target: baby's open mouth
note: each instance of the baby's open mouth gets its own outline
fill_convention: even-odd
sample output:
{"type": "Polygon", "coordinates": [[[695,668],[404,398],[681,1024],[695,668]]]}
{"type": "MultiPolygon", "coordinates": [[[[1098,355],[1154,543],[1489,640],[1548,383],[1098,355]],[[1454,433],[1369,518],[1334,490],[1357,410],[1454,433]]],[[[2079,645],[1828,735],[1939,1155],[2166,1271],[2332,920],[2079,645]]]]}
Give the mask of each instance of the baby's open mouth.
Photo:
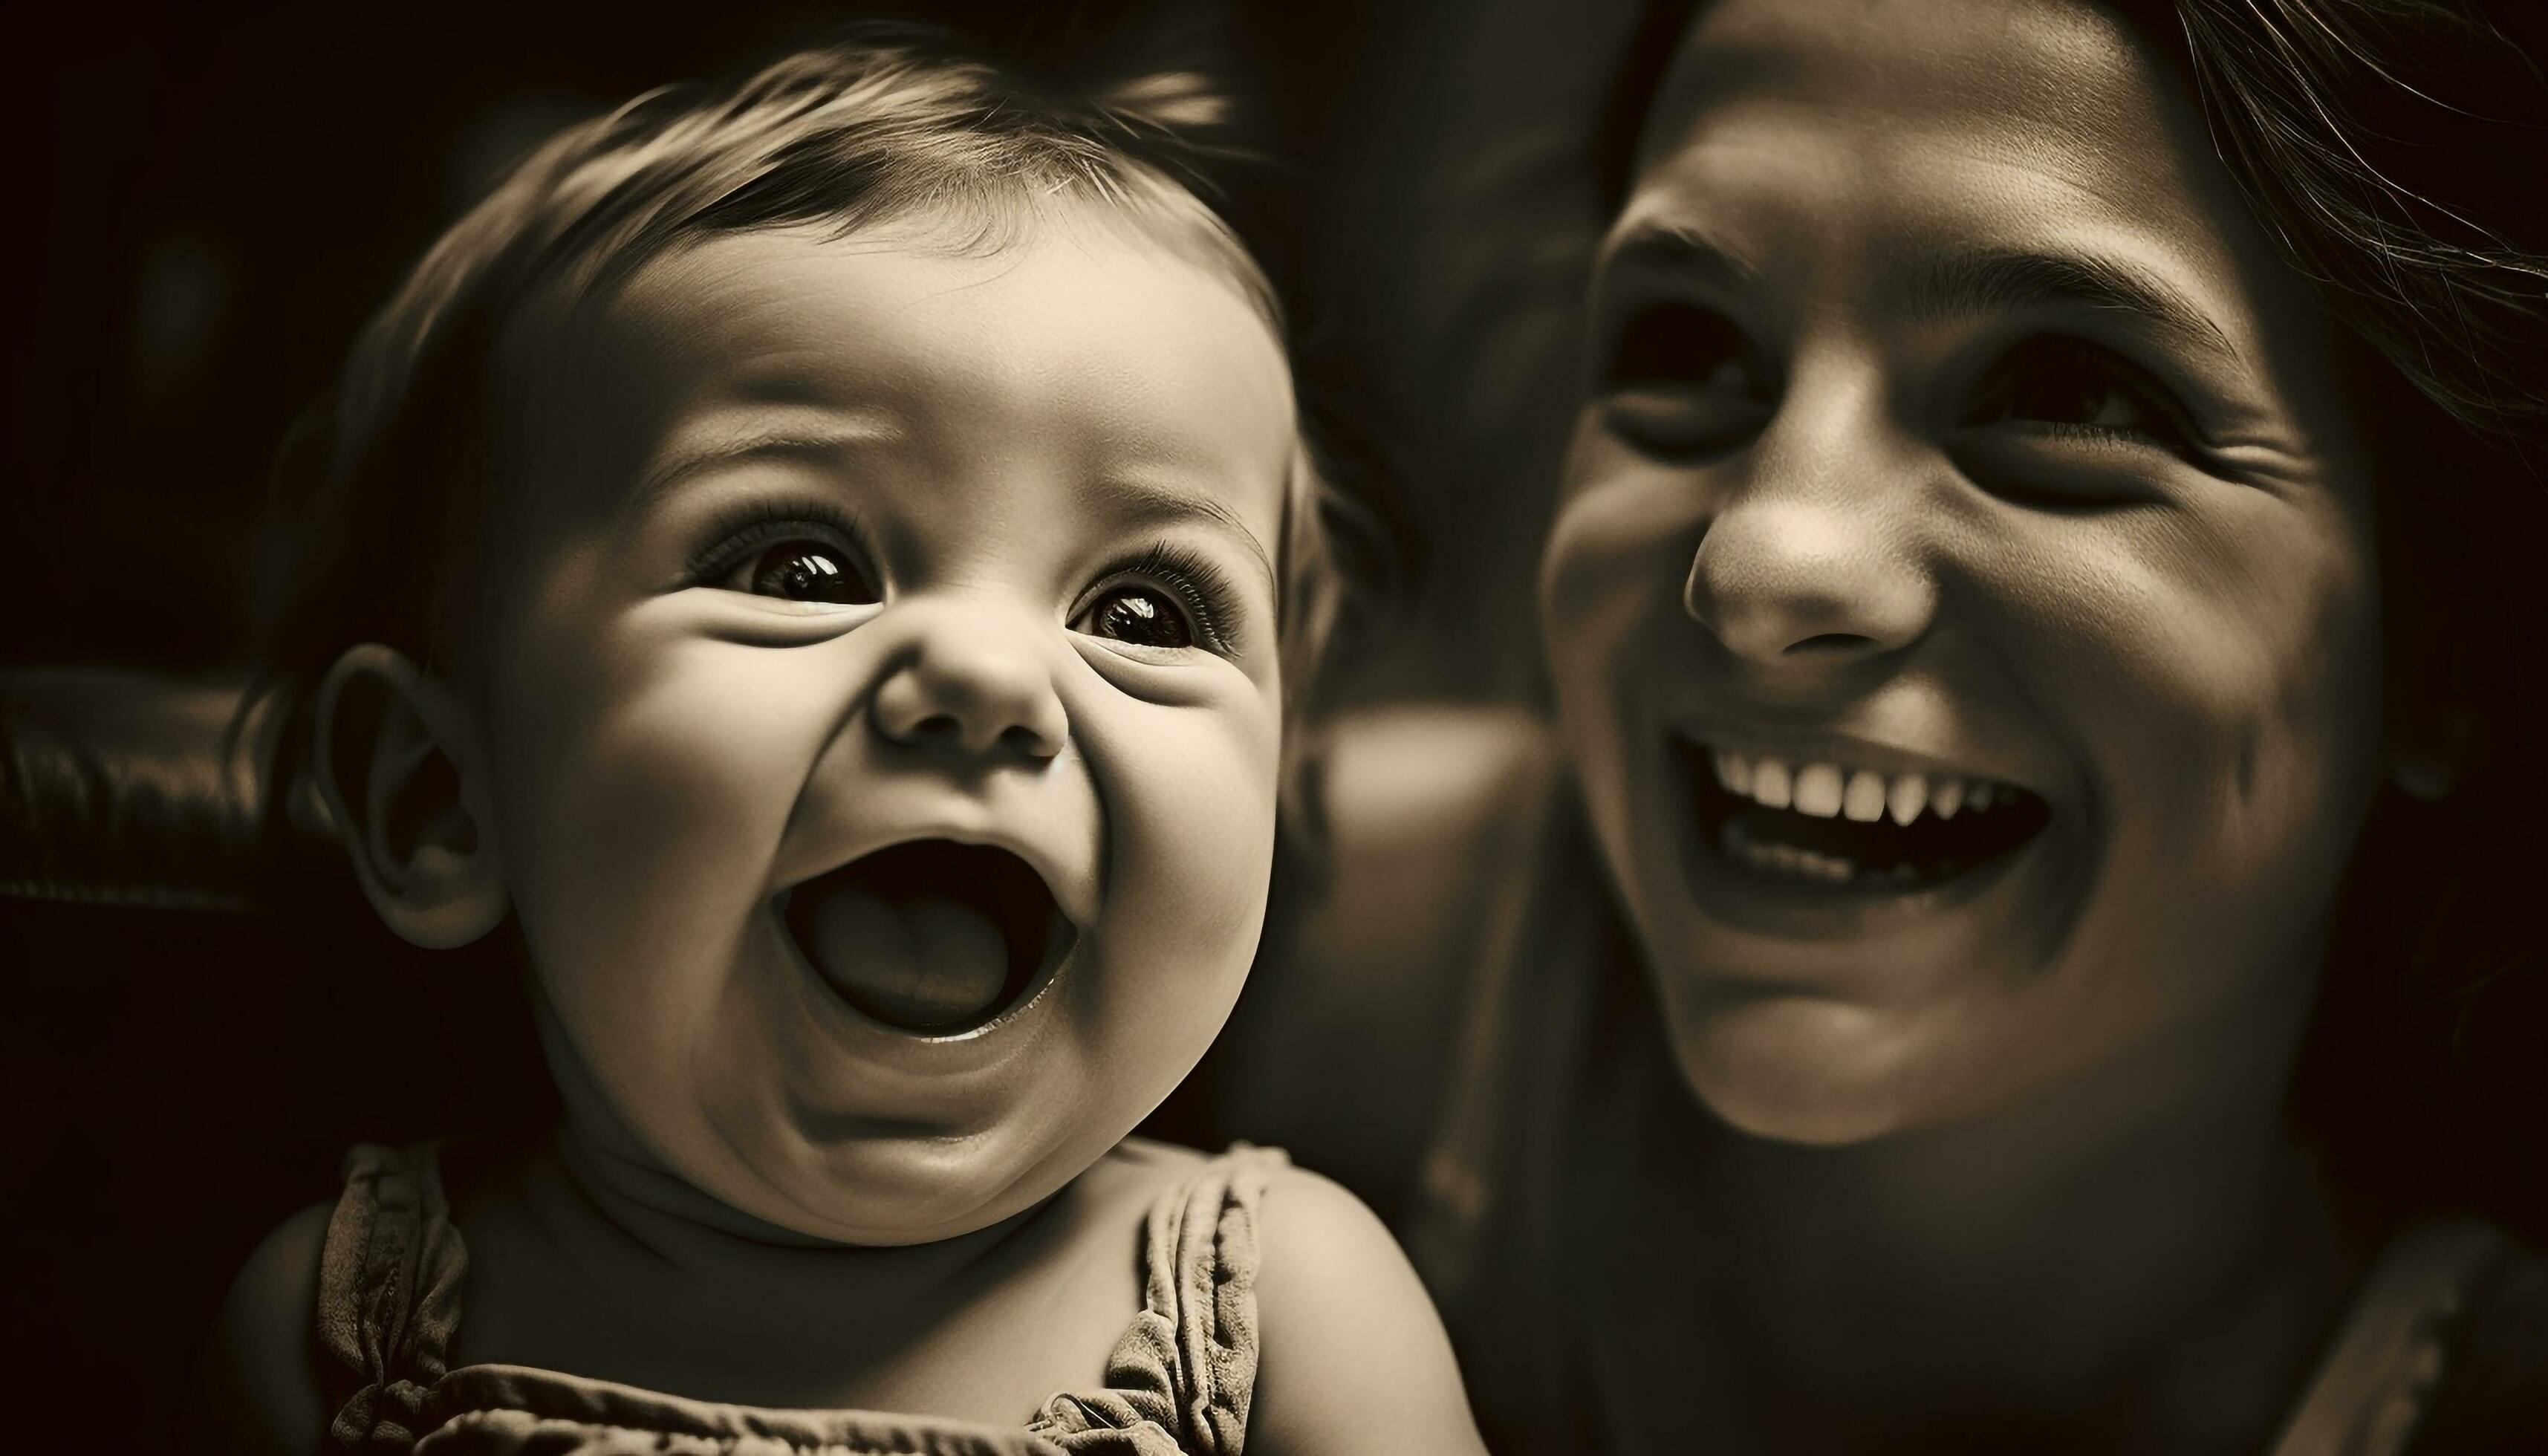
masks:
{"type": "Polygon", "coordinates": [[[1891,774],[1828,762],[1810,763],[1748,755],[1679,739],[1675,744],[1694,786],[1702,841],[1724,860],[1755,872],[1856,889],[1897,892],[1924,889],[2016,852],[2049,823],[2050,807],[2038,793],[1978,776],[1913,773],[1891,774]]]}
{"type": "Polygon", "coordinates": [[[1021,1002],[1071,950],[1078,933],[1040,874],[1019,856],[1004,849],[933,839],[894,844],[794,887],[782,897],[782,919],[807,959],[839,994],[864,1015],[891,1027],[936,1036],[957,1034],[986,1024],[1021,1002]]]}

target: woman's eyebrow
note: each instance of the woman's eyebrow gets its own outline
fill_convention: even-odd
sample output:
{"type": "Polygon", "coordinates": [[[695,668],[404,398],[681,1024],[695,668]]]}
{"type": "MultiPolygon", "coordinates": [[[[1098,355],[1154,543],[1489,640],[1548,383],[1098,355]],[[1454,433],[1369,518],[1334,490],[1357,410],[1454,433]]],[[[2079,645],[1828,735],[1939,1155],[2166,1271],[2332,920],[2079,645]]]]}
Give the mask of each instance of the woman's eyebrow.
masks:
{"type": "Polygon", "coordinates": [[[1909,271],[1910,312],[1917,318],[1944,319],[1993,312],[2021,312],[2065,304],[2124,314],[2153,333],[2233,367],[2243,362],[2237,349],[2208,313],[2182,291],[2143,268],[2121,259],[2087,252],[2049,252],[1982,247],[1938,250],[1919,259],[1909,271]]]}
{"type": "Polygon", "coordinates": [[[1738,297],[1755,295],[1763,288],[1761,272],[1731,247],[1686,222],[1651,219],[1615,236],[1599,260],[1600,283],[1606,290],[1618,277],[1646,277],[1681,286],[1694,285],[1705,291],[1738,297]]]}

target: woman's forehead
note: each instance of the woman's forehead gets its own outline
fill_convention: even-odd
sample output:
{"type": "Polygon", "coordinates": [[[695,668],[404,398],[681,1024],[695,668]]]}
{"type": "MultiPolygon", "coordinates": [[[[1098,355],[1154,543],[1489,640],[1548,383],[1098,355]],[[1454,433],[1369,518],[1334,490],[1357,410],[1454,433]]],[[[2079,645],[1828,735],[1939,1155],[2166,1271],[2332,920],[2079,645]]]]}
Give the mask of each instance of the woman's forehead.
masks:
{"type": "Polygon", "coordinates": [[[1916,140],[1988,162],[2036,169],[2103,195],[2147,184],[2203,134],[2193,109],[2116,16],[2071,0],[1725,0],[1704,7],[1684,35],[1648,116],[1640,146],[1640,171],[1666,166],[1697,141],[1756,128],[1765,134],[1805,123],[1875,145],[1916,140]]]}
{"type": "Polygon", "coordinates": [[[1642,255],[1719,253],[1770,286],[1800,284],[1865,307],[1875,294],[1915,311],[1975,273],[1974,260],[2023,259],[2040,283],[2049,259],[2076,280],[2130,281],[2134,287],[2064,291],[2155,300],[2180,334],[2242,340],[2271,317],[2315,314],[2213,152],[2199,111],[2172,74],[2106,11],[2056,0],[1724,0],[1695,20],[1651,111],[1638,174],[1604,256],[1612,277],[1642,255]]]}

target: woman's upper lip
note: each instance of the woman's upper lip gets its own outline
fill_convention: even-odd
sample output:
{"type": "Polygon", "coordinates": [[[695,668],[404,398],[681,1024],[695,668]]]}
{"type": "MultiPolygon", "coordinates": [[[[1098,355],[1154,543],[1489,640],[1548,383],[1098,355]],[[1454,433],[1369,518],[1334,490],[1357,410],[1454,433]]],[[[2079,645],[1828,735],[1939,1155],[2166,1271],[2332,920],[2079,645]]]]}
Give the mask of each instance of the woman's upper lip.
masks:
{"type": "Polygon", "coordinates": [[[2044,787],[2006,769],[1978,764],[1974,755],[1953,752],[1933,752],[1832,729],[1779,729],[1681,716],[1669,726],[1676,737],[1694,746],[1740,754],[1749,759],[1773,758],[1793,766],[1826,763],[1852,770],[1867,770],[1888,776],[1913,773],[2005,782],[2048,798],[2044,787]]]}

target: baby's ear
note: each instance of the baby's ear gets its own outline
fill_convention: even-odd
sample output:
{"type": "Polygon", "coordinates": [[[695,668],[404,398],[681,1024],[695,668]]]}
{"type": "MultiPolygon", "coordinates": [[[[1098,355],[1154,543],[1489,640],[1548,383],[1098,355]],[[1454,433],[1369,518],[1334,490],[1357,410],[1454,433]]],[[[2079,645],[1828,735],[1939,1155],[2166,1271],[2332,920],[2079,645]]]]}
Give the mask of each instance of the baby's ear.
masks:
{"type": "Polygon", "coordinates": [[[363,644],[339,656],[318,687],[314,715],[316,778],[366,896],[392,931],[417,946],[443,950],[472,943],[500,924],[509,906],[499,852],[485,813],[483,771],[466,716],[450,688],[402,654],[379,644],[363,644]]]}

